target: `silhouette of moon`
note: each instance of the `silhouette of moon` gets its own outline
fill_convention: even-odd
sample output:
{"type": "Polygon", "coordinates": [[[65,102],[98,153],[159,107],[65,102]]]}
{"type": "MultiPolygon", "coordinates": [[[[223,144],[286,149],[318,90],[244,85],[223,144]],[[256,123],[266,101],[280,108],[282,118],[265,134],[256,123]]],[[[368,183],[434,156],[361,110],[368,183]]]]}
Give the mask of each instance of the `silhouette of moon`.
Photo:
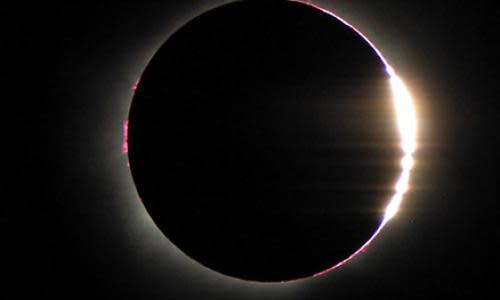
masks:
{"type": "Polygon", "coordinates": [[[395,212],[405,190],[394,193],[394,181],[408,183],[409,163],[414,148],[401,148],[401,123],[393,102],[398,79],[378,52],[365,38],[345,23],[315,7],[298,2],[278,1],[244,1],[221,6],[196,17],[172,35],[160,48],[144,71],[133,98],[128,121],[128,151],[131,172],[138,192],[146,209],[160,230],[184,253],[206,267],[229,276],[256,281],[286,281],[324,273],[360,252],[395,212]],[[401,157],[406,157],[406,169],[401,173],[401,157]]]}

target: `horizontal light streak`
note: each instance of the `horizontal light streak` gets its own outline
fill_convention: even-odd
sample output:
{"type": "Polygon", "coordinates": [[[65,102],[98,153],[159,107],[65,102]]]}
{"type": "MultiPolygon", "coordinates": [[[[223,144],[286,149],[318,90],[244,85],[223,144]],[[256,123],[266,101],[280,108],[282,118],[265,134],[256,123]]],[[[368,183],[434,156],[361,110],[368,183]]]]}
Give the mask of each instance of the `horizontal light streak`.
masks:
{"type": "Polygon", "coordinates": [[[404,83],[373,43],[356,28],[348,22],[331,12],[314,4],[309,1],[293,0],[288,1],[305,4],[315,8],[335,18],[353,30],[368,43],[385,66],[386,73],[389,75],[389,81],[392,93],[392,98],[395,109],[400,138],[400,145],[404,155],[401,159],[401,171],[394,187],[394,193],[390,199],[385,211],[384,217],[380,225],[375,232],[365,244],[347,258],[326,270],[314,274],[314,276],[322,275],[345,264],[361,252],[364,252],[372,241],[381,231],[387,222],[397,214],[404,195],[409,190],[410,173],[414,165],[413,154],[416,149],[417,133],[416,114],[412,98],[404,83]]]}

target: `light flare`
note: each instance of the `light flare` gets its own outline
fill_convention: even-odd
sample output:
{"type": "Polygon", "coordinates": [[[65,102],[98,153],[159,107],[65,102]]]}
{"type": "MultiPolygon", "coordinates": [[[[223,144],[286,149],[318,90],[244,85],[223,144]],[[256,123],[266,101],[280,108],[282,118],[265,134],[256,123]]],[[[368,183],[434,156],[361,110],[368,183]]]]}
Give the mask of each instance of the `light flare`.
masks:
{"type": "Polygon", "coordinates": [[[314,4],[310,1],[296,0],[288,0],[291,2],[295,2],[307,5],[317,9],[335,18],[354,31],[368,43],[385,66],[385,70],[389,77],[389,83],[391,88],[393,105],[395,109],[400,138],[400,144],[403,154],[401,161],[401,171],[394,187],[394,193],[385,209],[383,219],[379,226],[372,236],[356,251],[348,257],[330,268],[313,275],[316,276],[322,275],[345,264],[361,252],[365,252],[367,248],[372,241],[381,231],[387,222],[397,214],[404,195],[409,190],[410,174],[414,164],[413,154],[417,146],[417,126],[415,109],[412,97],[404,83],[373,43],[356,28],[348,22],[331,12],[314,4]]]}

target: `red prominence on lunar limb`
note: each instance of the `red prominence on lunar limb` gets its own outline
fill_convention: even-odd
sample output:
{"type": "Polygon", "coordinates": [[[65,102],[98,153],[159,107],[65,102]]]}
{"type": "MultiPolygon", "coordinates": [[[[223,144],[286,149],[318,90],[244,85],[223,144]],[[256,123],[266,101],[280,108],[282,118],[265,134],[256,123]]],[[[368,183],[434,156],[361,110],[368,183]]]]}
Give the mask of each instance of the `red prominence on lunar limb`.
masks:
{"type": "Polygon", "coordinates": [[[123,123],[123,138],[122,149],[122,153],[128,153],[128,120],[125,120],[123,123]]]}
{"type": "Polygon", "coordinates": [[[138,77],[132,86],[131,90],[135,92],[139,83],[140,83],[141,77],[139,77],[139,79],[138,77]]]}

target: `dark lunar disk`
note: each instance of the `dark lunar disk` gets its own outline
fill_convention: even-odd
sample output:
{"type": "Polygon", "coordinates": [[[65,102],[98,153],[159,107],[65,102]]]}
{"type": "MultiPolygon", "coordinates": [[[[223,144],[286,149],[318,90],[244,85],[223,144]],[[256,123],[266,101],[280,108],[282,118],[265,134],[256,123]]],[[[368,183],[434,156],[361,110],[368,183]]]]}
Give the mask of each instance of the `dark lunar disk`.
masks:
{"type": "Polygon", "coordinates": [[[369,45],[351,29],[333,17],[305,4],[273,1],[251,1],[229,4],[204,13],[181,28],[164,43],[145,70],[133,100],[129,118],[129,155],[131,171],[139,194],[150,216],[167,237],[186,254],[210,269],[239,278],[261,281],[284,281],[309,276],[329,268],[350,255],[365,243],[378,228],[398,174],[398,161],[401,156],[389,83],[383,64],[369,45]]]}

